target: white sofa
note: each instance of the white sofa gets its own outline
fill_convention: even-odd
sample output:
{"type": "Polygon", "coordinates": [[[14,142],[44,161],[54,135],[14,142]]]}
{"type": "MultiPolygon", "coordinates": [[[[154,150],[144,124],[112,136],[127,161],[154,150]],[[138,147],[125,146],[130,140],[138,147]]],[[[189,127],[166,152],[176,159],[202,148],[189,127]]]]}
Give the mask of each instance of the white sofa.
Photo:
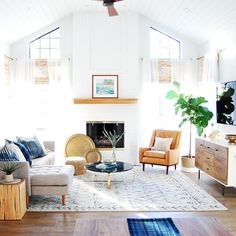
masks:
{"type": "MultiPolygon", "coordinates": [[[[38,158],[32,160],[32,166],[30,167],[28,161],[13,161],[10,163],[15,163],[19,165],[19,167],[13,174],[15,178],[25,179],[26,183],[26,192],[28,197],[32,195],[62,195],[62,204],[65,205],[65,195],[68,194],[69,188],[72,183],[74,172],[74,167],[69,165],[63,166],[54,166],[55,160],[55,146],[54,142],[44,142],[47,153],[45,156],[38,158]]],[[[0,166],[10,162],[0,161],[0,166]]],[[[0,178],[4,178],[4,173],[0,171],[0,178]]]]}

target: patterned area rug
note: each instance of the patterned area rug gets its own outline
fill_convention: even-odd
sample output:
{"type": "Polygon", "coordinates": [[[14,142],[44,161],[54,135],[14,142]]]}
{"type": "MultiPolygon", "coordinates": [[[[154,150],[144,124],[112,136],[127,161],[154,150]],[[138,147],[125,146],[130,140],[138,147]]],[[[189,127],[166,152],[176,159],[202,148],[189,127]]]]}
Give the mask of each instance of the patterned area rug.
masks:
{"type": "Polygon", "coordinates": [[[141,167],[137,167],[133,170],[122,173],[116,173],[112,174],[111,190],[107,188],[107,173],[96,174],[89,172],[82,176],[74,177],[72,187],[70,193],[66,198],[66,206],[61,206],[61,196],[31,196],[30,203],[28,211],[204,211],[227,210],[224,206],[193,182],[181,172],[177,171],[171,171],[167,176],[164,171],[153,168],[142,172],[141,167]]]}

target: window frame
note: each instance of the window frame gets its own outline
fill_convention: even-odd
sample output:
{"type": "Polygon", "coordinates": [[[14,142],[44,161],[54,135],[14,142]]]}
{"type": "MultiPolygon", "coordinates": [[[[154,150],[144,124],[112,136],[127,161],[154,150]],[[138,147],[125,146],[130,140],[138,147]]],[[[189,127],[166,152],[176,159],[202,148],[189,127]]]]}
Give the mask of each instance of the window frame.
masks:
{"type": "MultiPolygon", "coordinates": [[[[181,41],[163,32],[151,26],[150,29],[156,31],[161,34],[177,42],[178,42],[179,46],[179,55],[178,59],[181,59],[181,52],[182,54],[181,47],[181,41]]],[[[161,59],[173,59],[171,58],[158,58],[161,59]]],[[[151,47],[150,50],[151,52],[151,47]]]]}
{"type": "MultiPolygon", "coordinates": [[[[32,43],[39,40],[40,45],[38,49],[39,49],[39,52],[40,56],[37,58],[35,58],[32,60],[36,59],[34,60],[40,59],[38,60],[45,59],[54,59],[56,58],[51,58],[50,55],[51,50],[55,48],[51,48],[50,42],[51,38],[51,37],[49,37],[49,47],[47,48],[41,48],[41,39],[45,37],[46,35],[50,35],[51,33],[55,31],[60,30],[60,27],[57,27],[52,30],[38,37],[33,40],[30,41],[28,45],[29,45],[29,59],[32,59],[31,56],[31,45],[30,47],[31,43],[32,43]],[[42,58],[41,56],[41,50],[43,49],[48,49],[49,53],[49,57],[47,58],[42,58]]],[[[60,41],[60,36],[57,38],[52,38],[53,39],[59,39],[60,41]]],[[[60,53],[60,45],[58,48],[58,49],[60,53]]]]}

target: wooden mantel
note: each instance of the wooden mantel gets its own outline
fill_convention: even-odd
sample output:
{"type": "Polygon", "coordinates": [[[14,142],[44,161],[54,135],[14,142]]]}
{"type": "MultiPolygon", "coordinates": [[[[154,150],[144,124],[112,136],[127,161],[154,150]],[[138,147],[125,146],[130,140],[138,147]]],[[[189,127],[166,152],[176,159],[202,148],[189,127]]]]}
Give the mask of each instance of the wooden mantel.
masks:
{"type": "Polygon", "coordinates": [[[97,99],[91,98],[74,98],[74,104],[134,104],[138,102],[138,99],[136,98],[95,98],[97,99]]]}

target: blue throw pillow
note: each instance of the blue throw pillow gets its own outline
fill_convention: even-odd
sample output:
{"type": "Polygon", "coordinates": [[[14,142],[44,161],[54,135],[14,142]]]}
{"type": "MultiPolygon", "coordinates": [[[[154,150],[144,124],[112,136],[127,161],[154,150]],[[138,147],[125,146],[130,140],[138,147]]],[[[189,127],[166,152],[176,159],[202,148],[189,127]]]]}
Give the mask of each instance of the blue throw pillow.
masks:
{"type": "Polygon", "coordinates": [[[17,141],[22,144],[26,148],[30,155],[30,158],[33,159],[45,156],[46,154],[43,149],[40,143],[37,138],[37,137],[33,136],[35,137],[27,138],[21,137],[17,137],[17,141]]]}
{"type": "Polygon", "coordinates": [[[8,147],[7,143],[0,151],[0,161],[19,161],[18,157],[17,157],[16,153],[15,153],[9,148],[8,147]]]}
{"type": "Polygon", "coordinates": [[[25,160],[29,162],[30,166],[32,165],[32,160],[31,162],[30,154],[23,144],[22,144],[18,142],[12,141],[5,139],[5,142],[8,143],[13,143],[20,149],[23,154],[25,158],[25,160]]]}

